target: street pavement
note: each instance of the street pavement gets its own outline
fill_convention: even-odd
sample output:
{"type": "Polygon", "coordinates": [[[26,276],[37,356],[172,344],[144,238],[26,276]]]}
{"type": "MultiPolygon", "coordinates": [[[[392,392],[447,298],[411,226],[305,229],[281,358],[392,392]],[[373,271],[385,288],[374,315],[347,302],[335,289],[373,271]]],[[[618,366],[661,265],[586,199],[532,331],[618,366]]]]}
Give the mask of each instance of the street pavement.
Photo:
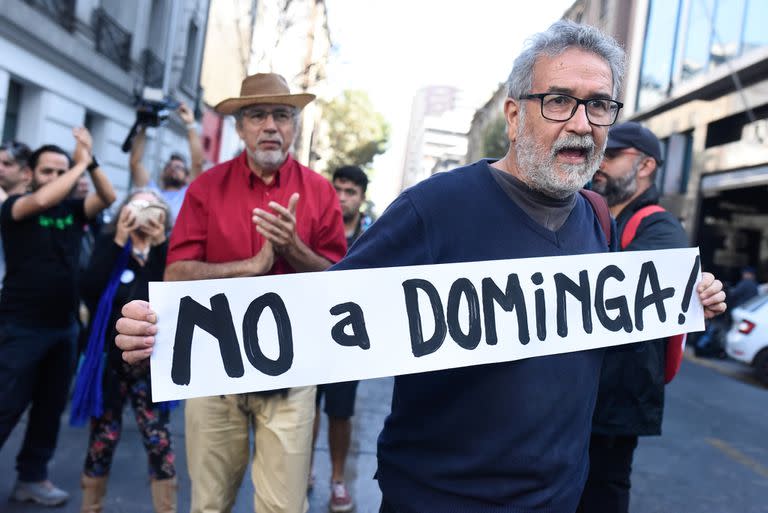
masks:
{"type": "MultiPolygon", "coordinates": [[[[356,513],[377,513],[381,495],[373,478],[376,467],[375,451],[377,435],[389,410],[393,378],[362,381],[359,387],[353,429],[353,439],[346,471],[350,492],[357,504],[356,513]]],[[[50,466],[50,478],[60,487],[72,493],[71,501],[60,508],[47,508],[26,503],[22,504],[8,501],[15,478],[15,456],[22,442],[27,419],[22,419],[0,453],[0,513],[75,513],[79,512],[81,496],[79,482],[87,444],[88,429],[68,426],[66,414],[63,419],[58,451],[50,466]]],[[[131,409],[127,408],[124,414],[124,434],[116,451],[105,504],[105,513],[153,513],[144,451],[131,409]]],[[[316,488],[309,494],[310,504],[309,513],[327,513],[330,493],[330,461],[327,440],[327,420],[323,414],[315,454],[314,471],[316,478],[316,488]]],[[[189,512],[190,490],[184,447],[183,410],[173,411],[171,426],[176,455],[176,464],[179,482],[179,513],[189,512]]],[[[253,488],[248,471],[243,481],[233,513],[253,513],[253,488]]]]}
{"type": "MultiPolygon", "coordinates": [[[[703,360],[688,356],[679,375],[667,389],[667,405],[662,437],[643,438],[637,451],[634,466],[631,511],[637,513],[768,513],[768,445],[765,441],[768,430],[768,390],[751,381],[748,370],[736,362],[724,360],[703,360]]],[[[347,479],[359,513],[377,513],[381,495],[374,479],[376,437],[389,410],[392,382],[390,378],[362,382],[359,389],[351,452],[347,468],[347,479]]],[[[144,453],[130,410],[126,410],[123,441],[117,451],[105,509],[106,513],[150,513],[152,509],[144,453]]],[[[51,478],[60,486],[74,493],[68,505],[52,510],[61,513],[77,513],[80,505],[79,477],[85,453],[87,429],[70,427],[63,423],[58,453],[51,465],[51,478]]],[[[20,423],[0,454],[0,513],[42,513],[51,509],[32,505],[7,502],[15,478],[14,459],[23,437],[24,425],[20,423]]],[[[328,512],[330,467],[324,417],[315,457],[316,488],[310,495],[310,513],[328,512]]],[[[183,414],[176,411],[172,423],[180,484],[179,512],[188,512],[190,498],[184,451],[183,414]]],[[[240,491],[233,513],[253,513],[252,486],[247,474],[240,491]]]]}

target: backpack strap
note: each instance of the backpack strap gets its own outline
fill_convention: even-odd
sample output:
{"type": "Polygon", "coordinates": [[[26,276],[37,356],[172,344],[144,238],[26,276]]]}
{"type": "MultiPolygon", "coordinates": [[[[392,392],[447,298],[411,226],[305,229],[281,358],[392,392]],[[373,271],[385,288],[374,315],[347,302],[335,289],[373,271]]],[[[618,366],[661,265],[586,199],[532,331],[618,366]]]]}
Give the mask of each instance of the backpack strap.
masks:
{"type": "Polygon", "coordinates": [[[604,198],[599,194],[593,191],[586,189],[580,189],[579,191],[584,198],[589,202],[598,219],[605,236],[606,242],[609,247],[611,243],[611,215],[607,204],[604,198]]]}
{"type": "Polygon", "coordinates": [[[659,205],[648,205],[636,211],[631,217],[627,223],[621,235],[621,249],[624,250],[632,241],[635,237],[638,227],[645,218],[653,214],[667,211],[659,205]]]}
{"type": "MultiPolygon", "coordinates": [[[[682,334],[669,337],[666,340],[665,356],[664,379],[664,384],[669,384],[674,378],[680,369],[684,353],[687,334],[682,334]]],[[[667,211],[659,205],[648,205],[636,211],[632,216],[631,216],[622,233],[620,243],[622,251],[632,242],[641,223],[645,218],[653,214],[667,211]]]]}
{"type": "Polygon", "coordinates": [[[674,378],[680,369],[684,354],[687,336],[686,334],[682,334],[669,337],[667,340],[667,344],[665,352],[665,361],[664,378],[665,384],[669,384],[674,378]]]}

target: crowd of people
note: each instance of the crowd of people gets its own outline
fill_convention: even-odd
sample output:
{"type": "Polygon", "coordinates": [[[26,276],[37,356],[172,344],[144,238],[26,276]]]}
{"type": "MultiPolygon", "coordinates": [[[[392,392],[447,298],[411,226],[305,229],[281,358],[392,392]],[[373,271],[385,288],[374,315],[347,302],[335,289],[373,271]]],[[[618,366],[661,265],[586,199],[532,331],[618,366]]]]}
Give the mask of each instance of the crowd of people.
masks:
{"type": "MultiPolygon", "coordinates": [[[[133,187],[108,223],[97,228],[87,269],[78,280],[81,240],[86,226],[117,197],[94,156],[89,132],[76,128],[74,153],[47,144],[33,152],[17,142],[0,146],[0,224],[6,267],[0,304],[0,449],[26,408],[31,405],[24,444],[17,458],[18,479],[12,498],[61,505],[70,495],[49,482],[47,474],[78,353],[80,362],[72,394],[72,423],[91,423],[82,476],[82,513],[102,512],[112,459],[120,438],[124,405],[130,401],[146,450],[155,511],[175,512],[177,479],[168,420],[175,403],[153,403],[148,361],[153,349],[157,318],[147,300],[149,281],[195,280],[414,265],[686,247],[689,241],[678,221],[664,209],[645,210],[660,200],[653,180],[663,158],[657,137],[637,123],[616,124],[622,105],[617,99],[624,70],[624,53],[614,40],[591,27],[562,20],[536,36],[514,62],[504,108],[510,150],[501,159],[485,159],[433,177],[403,192],[375,223],[361,212],[369,180],[364,171],[352,165],[336,169],[330,182],[291,156],[302,108],[315,99],[311,93],[292,94],[284,78],[269,72],[245,77],[239,95],[216,105],[217,112],[232,116],[245,150],[234,158],[202,172],[202,150],[191,111],[182,105],[179,114],[187,129],[191,163],[174,153],[155,184],[142,164],[145,135],[139,132],[129,160],[133,187]],[[87,336],[77,348],[80,297],[88,310],[87,336]],[[87,172],[96,192],[83,195],[76,186],[87,172]],[[598,199],[578,192],[590,181],[598,199]]],[[[601,349],[396,377],[391,411],[379,438],[377,479],[382,492],[381,513],[508,512],[628,512],[631,467],[638,436],[661,434],[666,339],[617,350],[601,349]],[[624,387],[628,375],[644,377],[624,387]]],[[[357,381],[190,399],[184,404],[185,440],[193,513],[230,512],[249,463],[255,490],[254,509],[260,513],[303,513],[308,509],[307,492],[316,485],[311,466],[319,424],[326,413],[331,464],[331,512],[349,512],[356,506],[345,483],[345,466],[351,440],[357,381]]],[[[697,293],[708,319],[726,310],[721,282],[704,272],[697,293]]]]}

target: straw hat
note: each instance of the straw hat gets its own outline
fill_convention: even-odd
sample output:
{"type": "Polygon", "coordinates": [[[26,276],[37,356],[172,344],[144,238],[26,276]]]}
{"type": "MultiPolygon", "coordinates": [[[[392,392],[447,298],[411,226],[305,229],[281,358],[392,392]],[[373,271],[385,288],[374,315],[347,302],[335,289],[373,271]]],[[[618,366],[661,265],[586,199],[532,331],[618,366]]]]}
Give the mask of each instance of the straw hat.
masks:
{"type": "Polygon", "coordinates": [[[282,104],[294,106],[300,109],[315,99],[315,95],[307,93],[291,94],[287,83],[281,75],[270,73],[259,73],[247,77],[243,80],[239,97],[231,98],[222,101],[216,105],[215,110],[223,115],[233,114],[243,107],[256,104],[282,104]]]}

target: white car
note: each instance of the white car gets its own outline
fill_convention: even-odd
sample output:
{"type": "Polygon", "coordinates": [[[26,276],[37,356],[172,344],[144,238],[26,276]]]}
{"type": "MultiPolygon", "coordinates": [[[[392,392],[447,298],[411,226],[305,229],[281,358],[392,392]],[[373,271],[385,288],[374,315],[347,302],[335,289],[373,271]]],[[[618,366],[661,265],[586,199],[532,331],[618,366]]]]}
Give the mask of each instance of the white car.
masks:
{"type": "Polygon", "coordinates": [[[729,356],[752,366],[759,381],[768,387],[768,295],[758,295],[732,311],[732,326],[726,337],[726,351],[729,356]]]}

